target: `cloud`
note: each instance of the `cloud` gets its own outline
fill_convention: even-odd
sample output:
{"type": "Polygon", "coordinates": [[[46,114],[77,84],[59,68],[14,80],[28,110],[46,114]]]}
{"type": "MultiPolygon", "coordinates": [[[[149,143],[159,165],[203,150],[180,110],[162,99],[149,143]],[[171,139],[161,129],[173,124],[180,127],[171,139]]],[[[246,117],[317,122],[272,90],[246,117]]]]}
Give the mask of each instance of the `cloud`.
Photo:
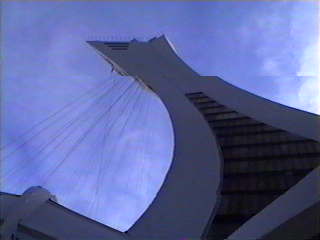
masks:
{"type": "Polygon", "coordinates": [[[318,34],[317,21],[319,20],[317,14],[313,14],[312,17],[306,17],[307,12],[315,11],[318,7],[315,2],[314,5],[310,5],[306,4],[302,6],[298,4],[294,5],[294,8],[292,12],[291,35],[296,37],[295,41],[299,42],[301,46],[299,54],[298,67],[296,71],[296,76],[301,77],[303,80],[298,91],[298,106],[303,109],[320,114],[320,77],[319,68],[320,61],[319,49],[320,39],[318,34]],[[301,17],[294,17],[299,16],[301,17]]]}
{"type": "Polygon", "coordinates": [[[319,41],[316,41],[306,46],[303,51],[300,58],[300,66],[298,72],[297,70],[297,75],[300,76],[318,76],[320,71],[319,66],[319,57],[320,59],[319,50],[320,50],[319,45],[319,41]]]}
{"type": "Polygon", "coordinates": [[[316,113],[320,114],[320,85],[319,62],[319,44],[314,43],[309,45],[305,48],[303,53],[300,59],[300,67],[297,73],[297,75],[305,78],[305,80],[301,86],[298,93],[298,98],[300,103],[303,108],[316,113]]]}
{"type": "Polygon", "coordinates": [[[253,44],[252,48],[258,58],[257,65],[258,69],[257,73],[261,76],[274,78],[278,91],[276,95],[269,97],[288,105],[309,111],[319,113],[320,104],[319,61],[319,39],[317,25],[317,6],[315,2],[293,2],[286,1],[279,3],[272,3],[266,8],[256,12],[249,16],[247,20],[238,28],[238,32],[242,39],[242,43],[249,44],[253,44]],[[249,39],[255,39],[254,42],[249,39]]]}
{"type": "Polygon", "coordinates": [[[318,114],[320,114],[320,78],[318,77],[311,77],[304,81],[304,82],[300,88],[298,94],[299,105],[308,110],[309,111],[314,112],[318,114]]]}
{"type": "Polygon", "coordinates": [[[279,62],[277,59],[273,58],[268,58],[264,60],[261,67],[261,72],[267,75],[271,75],[276,76],[282,75],[282,73],[279,62]]]}

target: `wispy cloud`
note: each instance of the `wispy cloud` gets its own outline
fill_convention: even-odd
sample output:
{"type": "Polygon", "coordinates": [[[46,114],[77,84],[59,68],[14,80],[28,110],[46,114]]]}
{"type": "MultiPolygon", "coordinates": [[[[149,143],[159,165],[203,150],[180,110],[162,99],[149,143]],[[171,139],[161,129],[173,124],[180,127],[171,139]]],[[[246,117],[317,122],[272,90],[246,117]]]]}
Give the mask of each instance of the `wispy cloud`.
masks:
{"type": "Polygon", "coordinates": [[[315,18],[318,15],[313,13],[319,8],[319,3],[314,2],[313,5],[295,5],[292,12],[291,31],[291,35],[295,41],[301,43],[301,48],[300,48],[298,61],[299,65],[296,71],[296,77],[302,77],[303,81],[298,91],[298,103],[301,108],[320,114],[320,75],[319,71],[320,63],[320,56],[319,51],[320,37],[318,33],[317,23],[320,19],[315,18]],[[312,17],[308,18],[308,13],[313,12],[312,17]]]}
{"type": "Polygon", "coordinates": [[[260,62],[258,66],[260,76],[265,76],[273,79],[276,83],[279,92],[274,96],[274,100],[279,101],[284,104],[303,109],[308,111],[320,113],[319,88],[320,90],[319,75],[319,40],[317,24],[317,2],[302,2],[282,1],[284,2],[272,3],[266,8],[256,12],[249,16],[247,18],[238,29],[239,35],[243,40],[242,43],[249,43],[252,38],[257,38],[252,50],[254,51],[260,62]]]}

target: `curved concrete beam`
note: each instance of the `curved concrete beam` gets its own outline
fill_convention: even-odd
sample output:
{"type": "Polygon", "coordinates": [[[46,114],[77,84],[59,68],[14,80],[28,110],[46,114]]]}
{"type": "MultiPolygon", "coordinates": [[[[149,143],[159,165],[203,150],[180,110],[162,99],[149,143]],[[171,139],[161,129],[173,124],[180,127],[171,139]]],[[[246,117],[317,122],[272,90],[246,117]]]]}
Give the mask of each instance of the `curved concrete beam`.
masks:
{"type": "MultiPolygon", "coordinates": [[[[167,39],[163,36],[146,42],[133,41],[125,44],[126,46],[112,48],[108,46],[115,43],[95,42],[89,42],[120,74],[132,76],[150,87],[162,100],[166,106],[171,118],[175,135],[175,142],[174,157],[171,168],[168,173],[164,183],[155,199],[149,208],[137,222],[127,233],[132,237],[158,237],[174,238],[185,237],[197,238],[201,236],[208,221],[215,215],[214,208],[217,204],[218,190],[221,183],[221,172],[223,160],[219,153],[219,148],[214,135],[205,120],[191,103],[186,99],[185,93],[202,92],[216,101],[239,113],[279,129],[316,141],[320,141],[320,116],[302,111],[279,104],[255,95],[234,86],[217,77],[202,77],[185,64],[178,56],[167,39]]],[[[314,185],[316,179],[312,179],[314,185]]]]}
{"type": "Polygon", "coordinates": [[[199,76],[178,58],[165,37],[161,37],[147,42],[130,42],[127,50],[112,49],[102,42],[89,42],[92,46],[98,50],[100,54],[120,72],[140,80],[152,89],[161,98],[167,109],[171,118],[174,132],[175,143],[173,160],[164,182],[155,199],[146,211],[127,233],[132,238],[144,239],[173,238],[192,237],[197,238],[201,236],[208,222],[216,203],[216,196],[221,178],[221,167],[222,161],[215,137],[204,118],[186,97],[186,93],[199,91],[192,78],[199,76]]]}

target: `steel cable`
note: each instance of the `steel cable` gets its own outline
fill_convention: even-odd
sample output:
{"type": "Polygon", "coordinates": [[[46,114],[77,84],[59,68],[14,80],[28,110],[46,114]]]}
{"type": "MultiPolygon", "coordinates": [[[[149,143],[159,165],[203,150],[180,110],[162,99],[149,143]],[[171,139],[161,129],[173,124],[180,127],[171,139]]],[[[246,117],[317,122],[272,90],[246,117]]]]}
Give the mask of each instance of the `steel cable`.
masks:
{"type": "MultiPolygon", "coordinates": [[[[109,122],[106,121],[106,122],[103,128],[101,129],[105,129],[103,131],[102,142],[101,142],[102,144],[100,156],[97,158],[101,160],[97,163],[98,174],[97,175],[97,179],[99,179],[102,171],[101,165],[104,159],[104,154],[103,154],[106,143],[107,136],[107,132],[109,132],[111,132],[117,119],[113,118],[115,119],[110,119],[113,121],[109,122]],[[108,129],[108,131],[107,130],[108,125],[110,125],[111,122],[111,128],[110,126],[108,129]]],[[[95,199],[96,198],[92,197],[89,205],[89,212],[91,212],[92,206],[92,204],[95,199]]],[[[117,116],[119,116],[123,115],[124,109],[126,109],[128,105],[128,103],[124,106],[122,113],[117,116]]],[[[130,95],[128,95],[127,98],[128,101],[126,101],[130,103],[130,99],[131,99],[130,95]]],[[[134,92],[131,94],[134,95],[134,92]]],[[[96,185],[97,187],[97,184],[96,185]]]]}
{"type": "MultiPolygon", "coordinates": [[[[62,108],[50,115],[41,121],[37,124],[32,127],[23,134],[20,136],[26,135],[30,133],[34,130],[39,126],[45,123],[49,123],[48,122],[49,119],[53,119],[53,117],[59,115],[57,114],[61,113],[69,107],[70,107],[78,101],[74,101],[66,105],[62,108]]],[[[53,125],[49,124],[41,129],[34,135],[33,135],[29,138],[16,147],[16,149],[10,152],[6,155],[1,158],[5,159],[9,157],[14,153],[18,151],[21,147],[25,146],[27,143],[33,139],[38,136],[46,130],[47,130],[53,125]]],[[[11,145],[18,141],[11,141],[13,142],[7,144],[0,149],[3,150],[11,145]]],[[[65,117],[65,114],[70,113],[70,112],[75,109],[71,108],[66,113],[59,118],[65,117]]],[[[78,100],[88,94],[88,92],[84,93],[86,94],[81,95],[81,97],[77,98],[78,100]]],[[[95,89],[90,89],[89,93],[90,92],[97,89],[98,88],[93,88],[95,89]]],[[[99,86],[103,85],[104,84],[99,84],[99,86]]],[[[113,87],[112,85],[111,89],[113,87]]]]}
{"type": "MultiPolygon", "coordinates": [[[[37,152],[38,156],[51,144],[53,144],[55,140],[56,140],[65,133],[66,133],[67,129],[70,128],[69,129],[77,123],[77,122],[82,121],[85,116],[85,114],[92,112],[92,107],[94,107],[106,97],[109,92],[117,85],[113,85],[111,88],[107,89],[108,90],[100,95],[102,96],[97,97],[85,110],[76,117],[76,119],[72,119],[66,123],[63,127],[58,130],[53,137],[52,137],[45,143],[42,146],[37,152]]],[[[63,138],[62,142],[58,143],[50,153],[51,153],[64,143],[65,140],[69,137],[72,132],[71,131],[68,135],[63,138]]],[[[19,148],[5,156],[3,159],[10,157],[12,154],[16,152],[26,144],[29,142],[24,142],[24,144],[20,145],[19,148]]],[[[25,161],[23,166],[20,165],[20,170],[21,170],[28,165],[30,165],[25,161]]],[[[10,172],[10,170],[7,174],[8,177],[14,173],[10,172]]]]}
{"type": "MultiPolygon", "coordinates": [[[[97,199],[95,206],[93,211],[95,212],[97,210],[96,208],[100,205],[100,201],[101,197],[99,196],[100,194],[100,190],[101,184],[98,183],[103,182],[104,182],[103,179],[102,172],[107,172],[107,161],[103,161],[103,163],[104,164],[100,165],[98,177],[96,186],[97,186],[95,194],[95,199],[97,199]]],[[[131,114],[127,114],[127,116],[124,126],[127,124],[129,118],[133,117],[132,116],[131,114]]],[[[139,97],[137,97],[136,97],[131,107],[132,110],[135,105],[135,103],[139,97]]],[[[124,108],[121,115],[124,115],[125,109],[126,108],[124,108]]],[[[141,89],[139,85],[137,85],[137,90],[141,89]]],[[[112,127],[113,127],[115,122],[114,120],[112,127]]],[[[122,133],[122,131],[123,127],[122,127],[120,132],[122,133]]],[[[109,133],[110,131],[110,127],[108,131],[109,133]]],[[[140,94],[139,96],[141,95],[141,91],[140,90],[140,94]]],[[[106,133],[105,131],[105,137],[107,133],[107,132],[106,133]]],[[[106,142],[105,144],[106,147],[106,142]]],[[[104,140],[106,141],[106,139],[104,140]]]]}
{"type": "Polygon", "coordinates": [[[85,132],[80,139],[77,140],[75,144],[73,144],[73,145],[66,155],[58,164],[47,176],[45,179],[46,179],[43,183],[42,185],[46,185],[46,182],[47,184],[49,178],[55,173],[73,152],[83,140],[88,134],[96,125],[112,108],[124,95],[132,86],[133,85],[133,81],[128,88],[118,97],[116,101],[112,103],[111,107],[109,107],[107,111],[97,119],[97,121],[88,129],[85,132]]]}

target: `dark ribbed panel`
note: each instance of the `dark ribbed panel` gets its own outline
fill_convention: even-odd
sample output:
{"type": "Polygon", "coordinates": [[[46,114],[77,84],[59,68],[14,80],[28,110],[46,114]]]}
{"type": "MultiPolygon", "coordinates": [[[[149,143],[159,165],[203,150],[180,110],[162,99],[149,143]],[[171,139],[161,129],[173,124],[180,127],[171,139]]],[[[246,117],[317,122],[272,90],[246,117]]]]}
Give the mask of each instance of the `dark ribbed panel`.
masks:
{"type": "Polygon", "coordinates": [[[113,50],[128,50],[129,44],[128,42],[105,42],[104,45],[106,45],[112,49],[113,50]]]}
{"type": "Polygon", "coordinates": [[[300,137],[257,121],[224,106],[211,99],[202,93],[188,93],[187,96],[194,104],[204,116],[213,130],[217,137],[218,142],[221,148],[224,160],[223,181],[221,196],[221,202],[216,215],[208,231],[207,239],[225,239],[251,217],[256,214],[300,180],[309,172],[314,168],[319,165],[320,149],[320,143],[300,137]]]}

